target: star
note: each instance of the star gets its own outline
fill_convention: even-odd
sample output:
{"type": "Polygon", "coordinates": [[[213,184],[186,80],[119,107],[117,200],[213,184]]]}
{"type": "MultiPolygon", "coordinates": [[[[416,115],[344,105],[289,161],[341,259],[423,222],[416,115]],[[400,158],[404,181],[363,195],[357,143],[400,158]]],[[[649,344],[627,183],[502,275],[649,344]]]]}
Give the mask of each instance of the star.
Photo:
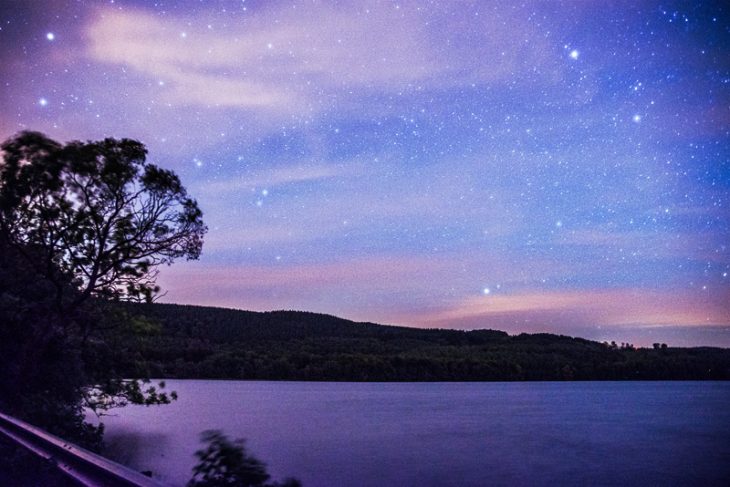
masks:
{"type": "MultiPolygon", "coordinates": [[[[522,293],[585,293],[580,301],[560,305],[592,308],[591,295],[612,297],[647,287],[667,315],[700,316],[706,306],[699,297],[715,299],[730,286],[730,264],[689,265],[711,253],[722,256],[727,250],[728,217],[721,211],[730,196],[721,162],[730,149],[723,131],[694,126],[702,110],[718,108],[726,78],[718,65],[721,15],[694,12],[689,36],[680,8],[668,9],[664,22],[677,10],[676,25],[655,25],[656,9],[579,9],[568,19],[558,4],[540,8],[541,28],[530,1],[495,7],[493,14],[453,8],[454,19],[434,29],[428,19],[441,14],[428,2],[379,13],[310,5],[302,16],[277,2],[254,13],[215,2],[182,2],[173,9],[157,1],[158,9],[117,9],[124,1],[108,0],[82,22],[67,21],[82,12],[84,2],[62,1],[72,7],[58,19],[27,2],[17,2],[16,26],[0,21],[0,55],[18,63],[18,69],[0,70],[0,85],[6,93],[0,112],[3,140],[19,129],[36,130],[71,141],[107,136],[132,137],[147,145],[150,158],[179,172],[182,181],[208,210],[204,218],[211,227],[231,225],[230,233],[204,251],[206,262],[225,270],[240,249],[271,240],[282,246],[281,251],[258,249],[236,265],[267,266],[282,254],[281,266],[350,266],[381,270],[391,261],[420,262],[418,279],[404,266],[393,266],[386,295],[378,283],[354,278],[331,302],[337,311],[360,316],[364,307],[381,303],[395,322],[411,308],[426,308],[449,292],[455,308],[472,300],[491,308],[504,299],[531,306],[516,297],[522,293]],[[607,39],[606,24],[619,16],[632,26],[607,39]],[[676,283],[693,281],[693,295],[672,301],[676,283]],[[494,31],[520,48],[494,49],[494,31]],[[448,42],[463,35],[470,49],[448,42]],[[333,22],[353,28],[349,38],[333,22]],[[397,44],[418,36],[420,45],[397,44]],[[241,212],[240,226],[228,223],[241,212]],[[351,292],[361,303],[346,301],[351,292]],[[482,61],[495,67],[482,72],[482,61]]],[[[295,298],[297,307],[326,309],[317,299],[331,281],[312,279],[315,289],[295,298]]],[[[719,299],[710,302],[713,313],[722,314],[729,306],[719,299]]],[[[283,294],[265,305],[291,306],[283,294]]],[[[238,304],[227,294],[218,304],[238,304]]],[[[609,327],[602,316],[594,324],[609,327]]]]}

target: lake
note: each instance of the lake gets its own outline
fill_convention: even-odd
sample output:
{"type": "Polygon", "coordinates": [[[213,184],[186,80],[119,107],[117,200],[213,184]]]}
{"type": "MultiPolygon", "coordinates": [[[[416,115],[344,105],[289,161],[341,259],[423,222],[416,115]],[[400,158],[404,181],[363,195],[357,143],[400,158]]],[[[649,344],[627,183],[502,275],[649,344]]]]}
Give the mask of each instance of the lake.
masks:
{"type": "Polygon", "coordinates": [[[248,451],[266,463],[274,481],[296,476],[307,487],[322,486],[627,485],[730,485],[730,382],[535,382],[503,383],[366,383],[168,380],[168,389],[176,390],[181,398],[171,405],[156,407],[127,406],[106,419],[107,456],[138,470],[152,470],[157,478],[181,486],[190,478],[201,431],[219,428],[231,437],[246,437],[248,451]]]}

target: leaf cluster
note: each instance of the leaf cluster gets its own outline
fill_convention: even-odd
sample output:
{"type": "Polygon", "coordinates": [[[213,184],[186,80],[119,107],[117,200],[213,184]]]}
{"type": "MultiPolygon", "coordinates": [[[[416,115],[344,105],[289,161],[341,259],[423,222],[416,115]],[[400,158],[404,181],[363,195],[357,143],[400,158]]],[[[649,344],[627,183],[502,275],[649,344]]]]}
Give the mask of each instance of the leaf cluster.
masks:
{"type": "Polygon", "coordinates": [[[196,201],[188,196],[177,175],[146,161],[147,151],[143,144],[133,140],[108,138],[101,141],[58,143],[37,132],[21,132],[3,143],[0,165],[0,234],[6,245],[13,245],[35,265],[37,271],[56,285],[59,306],[74,306],[91,297],[145,300],[150,301],[159,290],[154,281],[156,267],[182,257],[193,259],[199,258],[206,229],[196,201]],[[69,301],[58,281],[61,275],[72,277],[80,293],[69,301]],[[30,248],[35,252],[31,259],[30,248]]]}
{"type": "Polygon", "coordinates": [[[155,282],[157,267],[179,258],[196,259],[200,254],[206,229],[199,206],[187,193],[176,174],[148,162],[146,146],[135,140],[109,138],[99,141],[59,143],[38,132],[21,132],[0,144],[0,374],[0,408],[63,437],[93,448],[98,447],[102,430],[85,423],[84,406],[99,412],[131,403],[148,405],[169,403],[176,396],[144,381],[124,379],[117,362],[121,356],[128,357],[136,335],[155,332],[155,325],[144,318],[129,319],[123,311],[108,306],[113,301],[151,301],[159,290],[155,282]]]}
{"type": "Polygon", "coordinates": [[[193,469],[193,477],[188,484],[188,487],[300,487],[301,483],[294,479],[287,479],[282,483],[268,483],[270,476],[266,470],[266,465],[246,451],[244,439],[232,440],[220,431],[216,430],[206,430],[201,435],[201,441],[208,444],[205,448],[198,450],[195,454],[199,461],[193,469]]]}

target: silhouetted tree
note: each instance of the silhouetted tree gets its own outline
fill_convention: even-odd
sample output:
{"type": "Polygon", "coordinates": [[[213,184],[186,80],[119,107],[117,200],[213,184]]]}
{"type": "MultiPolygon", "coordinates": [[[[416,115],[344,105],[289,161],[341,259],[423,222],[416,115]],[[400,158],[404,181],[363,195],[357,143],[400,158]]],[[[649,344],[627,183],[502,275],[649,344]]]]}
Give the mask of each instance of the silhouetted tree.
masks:
{"type": "Polygon", "coordinates": [[[37,132],[23,132],[2,143],[3,158],[0,167],[0,238],[4,245],[14,247],[47,279],[55,286],[57,306],[65,311],[71,310],[90,297],[150,300],[158,288],[154,283],[155,267],[181,257],[196,259],[200,255],[205,227],[197,202],[188,196],[178,177],[172,172],[146,162],[147,149],[139,142],[127,139],[60,144],[37,132]],[[58,280],[64,275],[72,277],[79,292],[70,297],[58,280]]]}
{"type": "Polygon", "coordinates": [[[82,404],[102,409],[129,403],[153,404],[170,402],[170,396],[143,382],[125,380],[116,374],[111,359],[120,353],[108,346],[111,329],[121,330],[130,324],[121,316],[109,316],[105,302],[117,300],[151,300],[159,290],[155,283],[157,265],[172,263],[175,258],[198,259],[206,229],[197,202],[188,196],[177,175],[146,162],[147,149],[139,142],[128,139],[59,143],[38,132],[21,132],[2,143],[0,163],[0,353],[0,406],[67,437],[74,436],[56,426],[62,421],[51,418],[63,415],[73,424],[83,425],[82,404]]]}

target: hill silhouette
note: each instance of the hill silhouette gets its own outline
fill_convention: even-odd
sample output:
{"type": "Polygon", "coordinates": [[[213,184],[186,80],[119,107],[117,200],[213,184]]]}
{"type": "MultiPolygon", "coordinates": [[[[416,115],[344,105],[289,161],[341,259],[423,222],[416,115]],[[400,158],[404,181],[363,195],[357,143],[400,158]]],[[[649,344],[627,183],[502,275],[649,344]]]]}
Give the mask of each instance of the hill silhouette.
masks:
{"type": "Polygon", "coordinates": [[[168,304],[128,304],[117,304],[146,332],[121,339],[125,360],[118,365],[127,376],[178,378],[354,381],[494,381],[517,380],[629,380],[730,379],[730,349],[706,347],[678,348],[659,346],[636,349],[627,344],[617,345],[552,334],[521,334],[512,336],[502,331],[490,330],[465,331],[441,329],[423,329],[355,322],[329,315],[295,311],[257,312],[199,306],[168,304]]]}

